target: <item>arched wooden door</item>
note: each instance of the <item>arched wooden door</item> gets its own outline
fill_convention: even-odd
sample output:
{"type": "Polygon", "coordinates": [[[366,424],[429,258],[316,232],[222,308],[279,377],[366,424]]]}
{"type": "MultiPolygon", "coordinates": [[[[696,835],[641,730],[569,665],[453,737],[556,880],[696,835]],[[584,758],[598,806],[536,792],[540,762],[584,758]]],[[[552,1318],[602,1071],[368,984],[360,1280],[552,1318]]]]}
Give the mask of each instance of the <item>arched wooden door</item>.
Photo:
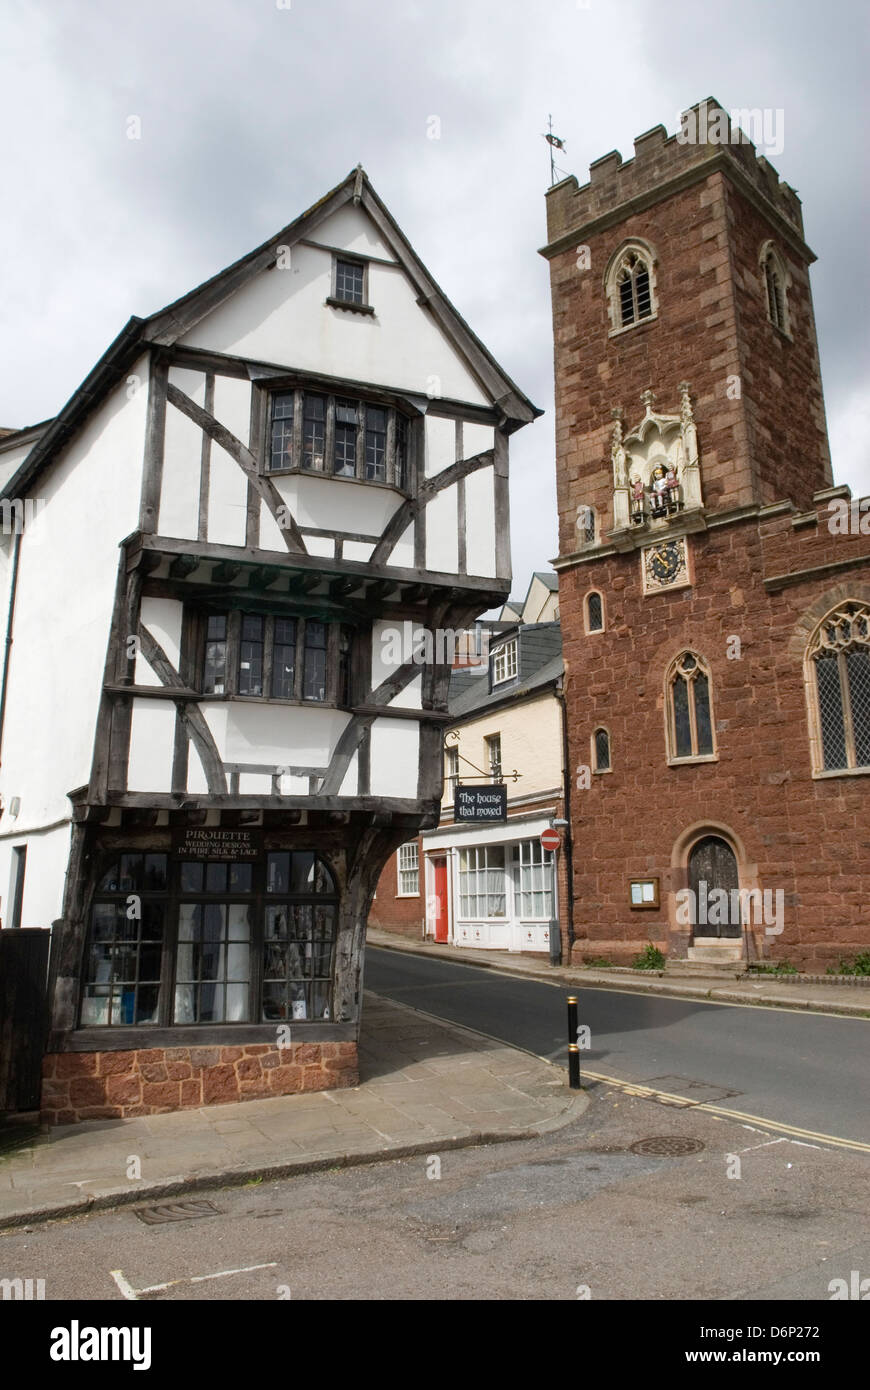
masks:
{"type": "Polygon", "coordinates": [[[694,933],[695,937],[740,937],[742,930],[739,893],[739,877],[736,857],[732,848],[725,840],[717,836],[707,836],[698,841],[692,848],[689,858],[689,885],[694,895],[695,914],[694,933]]]}

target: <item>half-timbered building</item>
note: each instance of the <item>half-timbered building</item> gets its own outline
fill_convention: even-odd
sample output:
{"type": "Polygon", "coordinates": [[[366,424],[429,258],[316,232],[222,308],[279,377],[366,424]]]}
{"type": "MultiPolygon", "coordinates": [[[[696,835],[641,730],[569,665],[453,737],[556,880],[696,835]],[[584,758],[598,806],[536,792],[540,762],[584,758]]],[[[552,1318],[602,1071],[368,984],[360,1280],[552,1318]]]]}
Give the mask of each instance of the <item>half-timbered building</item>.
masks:
{"type": "Polygon", "coordinates": [[[127,1115],[354,1083],[365,923],[379,872],[396,848],[438,820],[451,637],[509,595],[508,440],[538,414],[442,294],[360,168],[278,235],[162,312],[129,322],[58,416],[45,426],[0,438],[7,653],[0,702],[0,863],[4,927],[52,927],[51,1022],[44,1067],[43,1112],[52,1121],[127,1115]]]}

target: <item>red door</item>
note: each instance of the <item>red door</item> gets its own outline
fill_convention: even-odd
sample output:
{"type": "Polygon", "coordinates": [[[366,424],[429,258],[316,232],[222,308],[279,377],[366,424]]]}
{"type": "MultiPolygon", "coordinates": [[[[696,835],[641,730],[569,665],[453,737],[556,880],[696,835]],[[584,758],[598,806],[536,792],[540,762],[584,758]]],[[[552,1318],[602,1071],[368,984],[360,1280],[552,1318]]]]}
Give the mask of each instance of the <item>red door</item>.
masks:
{"type": "Polygon", "coordinates": [[[446,856],[432,859],[434,887],[434,904],[435,942],[448,942],[448,894],[447,861],[446,856]]]}

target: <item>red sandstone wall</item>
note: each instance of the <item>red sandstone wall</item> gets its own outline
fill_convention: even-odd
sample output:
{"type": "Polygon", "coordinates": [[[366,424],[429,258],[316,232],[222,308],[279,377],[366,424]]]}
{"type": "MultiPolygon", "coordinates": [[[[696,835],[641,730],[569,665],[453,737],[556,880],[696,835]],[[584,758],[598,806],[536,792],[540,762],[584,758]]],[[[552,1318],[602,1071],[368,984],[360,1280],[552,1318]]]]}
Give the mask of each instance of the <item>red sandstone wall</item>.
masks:
{"type": "Polygon", "coordinates": [[[870,944],[870,908],[866,891],[870,844],[870,775],[812,778],[802,656],[810,630],[829,607],[847,596],[870,600],[870,536],[832,537],[827,528],[827,508],[820,507],[821,525],[794,530],[790,516],[720,528],[692,539],[695,586],[646,598],[641,594],[640,555],[612,556],[562,572],[560,590],[572,767],[588,762],[589,734],[599,721],[610,727],[614,771],[574,794],[576,933],[581,937],[574,954],[629,959],[650,935],[677,955],[685,955],[688,933],[670,930],[667,893],[684,885],[670,865],[674,842],[692,824],[712,821],[728,827],[744,842],[747,864],[757,866],[758,887],[784,890],[784,933],[758,941],[765,955],[823,967],[870,944]],[[666,760],[663,682],[669,661],[686,645],[700,652],[711,666],[719,762],[669,767],[666,760]],[[867,560],[856,569],[814,577],[772,594],[764,587],[764,576],[863,555],[867,560]],[[626,905],[627,874],[661,875],[662,910],[633,913],[626,905]],[[590,639],[583,634],[582,597],[593,583],[607,596],[607,632],[590,639]],[[741,638],[742,659],[727,658],[727,638],[741,638]]]}
{"type": "Polygon", "coordinates": [[[423,935],[422,924],[425,918],[425,880],[422,841],[418,839],[420,895],[415,897],[398,896],[398,852],[390,856],[378,882],[375,898],[371,907],[368,920],[372,926],[415,940],[421,940],[423,935]]]}
{"type": "Polygon", "coordinates": [[[106,1052],[76,1052],[49,1054],[43,1059],[42,1121],[59,1125],[92,1119],[127,1118],[201,1106],[358,1085],[356,1042],[330,1043],[300,1043],[281,1049],[271,1045],[211,1046],[106,1052]]]}

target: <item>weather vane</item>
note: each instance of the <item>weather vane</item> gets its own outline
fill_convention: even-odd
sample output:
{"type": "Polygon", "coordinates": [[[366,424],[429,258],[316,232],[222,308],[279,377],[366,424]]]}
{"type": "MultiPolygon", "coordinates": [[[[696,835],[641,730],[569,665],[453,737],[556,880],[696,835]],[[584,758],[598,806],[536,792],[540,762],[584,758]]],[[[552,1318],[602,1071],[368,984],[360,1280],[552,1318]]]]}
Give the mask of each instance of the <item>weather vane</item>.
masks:
{"type": "MultiPolygon", "coordinates": [[[[551,188],[555,183],[556,179],[557,167],[554,161],[554,150],[557,149],[561,151],[566,149],[566,142],[559,137],[553,134],[552,123],[551,113],[548,117],[548,132],[543,135],[549,146],[550,162],[551,188]]],[[[564,175],[565,171],[558,169],[559,175],[564,175]]]]}

